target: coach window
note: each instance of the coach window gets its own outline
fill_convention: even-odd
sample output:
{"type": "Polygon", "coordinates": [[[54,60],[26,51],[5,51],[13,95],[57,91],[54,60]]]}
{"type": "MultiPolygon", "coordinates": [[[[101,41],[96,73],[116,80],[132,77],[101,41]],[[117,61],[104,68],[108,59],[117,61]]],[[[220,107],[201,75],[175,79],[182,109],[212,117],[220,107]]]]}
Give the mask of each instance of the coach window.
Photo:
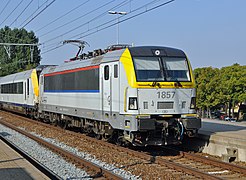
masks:
{"type": "Polygon", "coordinates": [[[114,66],[114,78],[118,78],[118,65],[116,63],[114,66]]]}
{"type": "Polygon", "coordinates": [[[109,66],[107,64],[104,68],[104,79],[107,80],[109,79],[109,66]]]}
{"type": "Polygon", "coordinates": [[[43,85],[44,77],[42,76],[41,75],[40,84],[43,85]]]}

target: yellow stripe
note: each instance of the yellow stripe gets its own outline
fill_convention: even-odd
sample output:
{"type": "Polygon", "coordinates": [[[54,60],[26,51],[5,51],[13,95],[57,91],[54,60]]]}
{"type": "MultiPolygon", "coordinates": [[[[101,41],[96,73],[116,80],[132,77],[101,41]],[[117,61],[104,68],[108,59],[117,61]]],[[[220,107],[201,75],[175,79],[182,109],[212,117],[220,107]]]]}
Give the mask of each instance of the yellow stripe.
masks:
{"type": "Polygon", "coordinates": [[[120,59],[120,63],[121,61],[123,65],[127,76],[128,84],[131,86],[129,87],[137,88],[136,77],[134,69],[134,67],[131,55],[129,49],[127,48],[123,53],[120,59]]]}
{"type": "MultiPolygon", "coordinates": [[[[191,85],[194,89],[195,87],[195,81],[192,68],[190,62],[188,58],[187,59],[188,65],[190,73],[192,85],[191,85]]],[[[187,57],[187,56],[186,55],[186,57],[187,57]]]]}
{"type": "Polygon", "coordinates": [[[180,116],[184,118],[187,117],[197,117],[197,114],[184,114],[180,116]]]}
{"type": "Polygon", "coordinates": [[[38,98],[39,95],[39,87],[38,82],[37,73],[36,69],[34,69],[31,74],[31,78],[33,87],[34,93],[38,98]]]}
{"type": "Polygon", "coordinates": [[[152,84],[154,83],[150,82],[136,82],[136,77],[133,62],[129,49],[127,48],[123,53],[120,59],[120,61],[123,65],[126,73],[129,86],[133,88],[160,88],[193,88],[195,87],[195,83],[193,74],[191,66],[189,60],[187,59],[191,78],[191,82],[181,82],[179,83],[183,86],[181,87],[179,87],[175,86],[175,82],[158,82],[159,86],[153,87],[152,84]]]}

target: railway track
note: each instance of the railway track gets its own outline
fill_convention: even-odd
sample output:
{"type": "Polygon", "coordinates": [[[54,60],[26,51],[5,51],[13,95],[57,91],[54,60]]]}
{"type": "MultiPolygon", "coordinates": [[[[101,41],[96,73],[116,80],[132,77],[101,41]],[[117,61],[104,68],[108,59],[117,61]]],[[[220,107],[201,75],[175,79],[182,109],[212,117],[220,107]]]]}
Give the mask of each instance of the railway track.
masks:
{"type": "MultiPolygon", "coordinates": [[[[113,179],[117,180],[118,179],[123,179],[111,172],[92,163],[81,158],[73,154],[42,139],[16,127],[12,125],[1,120],[0,119],[0,123],[5,126],[11,129],[16,131],[21,134],[35,141],[51,150],[56,153],[60,155],[77,166],[78,166],[84,169],[91,174],[91,178],[96,178],[103,177],[107,179],[113,179]]],[[[33,163],[37,165],[38,168],[43,169],[43,171],[49,175],[52,179],[62,179],[62,178],[57,176],[53,173],[47,169],[46,169],[40,164],[34,160],[30,157],[29,158],[33,163]]],[[[23,154],[26,154],[13,144],[9,142],[8,144],[12,144],[12,148],[13,147],[23,154]]],[[[29,155],[25,155],[26,157],[29,155]]]]}
{"type": "MultiPolygon", "coordinates": [[[[169,159],[169,161],[180,164],[185,165],[192,168],[193,169],[197,169],[198,171],[207,173],[215,176],[216,177],[224,179],[246,179],[246,168],[244,167],[229,163],[228,163],[207,157],[199,155],[192,153],[185,152],[171,148],[169,148],[165,147],[158,151],[168,151],[173,153],[174,154],[178,154],[178,156],[173,157],[169,159]]],[[[166,157],[160,156],[157,157],[160,158],[164,158],[166,157]]],[[[159,153],[154,152],[157,154],[159,153]]]]}
{"type": "MultiPolygon", "coordinates": [[[[154,174],[151,168],[160,169],[164,176],[157,176],[160,177],[164,177],[168,178],[168,172],[173,175],[169,177],[181,177],[184,179],[195,179],[199,178],[204,179],[220,179],[224,178],[228,179],[235,178],[246,178],[246,172],[245,168],[226,163],[214,161],[207,158],[206,157],[206,161],[202,158],[195,155],[183,152],[179,152],[179,156],[169,159],[164,156],[154,156],[148,153],[144,152],[140,152],[127,148],[122,147],[106,142],[102,141],[98,141],[97,139],[86,136],[82,134],[64,130],[53,126],[28,119],[24,117],[11,114],[0,111],[0,117],[2,113],[5,118],[11,116],[9,117],[17,116],[19,120],[25,121],[29,123],[36,124],[36,126],[42,126],[46,128],[53,129],[53,131],[59,131],[65,133],[67,137],[70,136],[76,139],[82,139],[90,144],[94,144],[94,149],[96,152],[95,146],[100,149],[101,147],[107,148],[108,151],[114,151],[109,162],[116,161],[113,158],[117,159],[117,155],[113,155],[116,152],[129,159],[133,159],[136,158],[136,160],[130,164],[132,168],[132,173],[136,173],[141,177],[146,178],[151,177],[145,174],[149,172],[138,172],[141,171],[132,165],[133,164],[139,164],[135,166],[139,166],[141,163],[148,167],[150,175],[152,173],[152,179],[154,174]],[[222,168],[225,174],[227,172],[226,176],[221,176],[221,173],[210,173],[213,172],[219,172],[222,168]]],[[[15,122],[11,122],[18,126],[15,122]]],[[[76,146],[79,146],[78,141],[77,144],[76,146]]],[[[126,167],[125,164],[122,168],[126,167]]],[[[109,158],[108,156],[105,158],[109,158]]]]}
{"type": "Polygon", "coordinates": [[[29,155],[24,151],[17,146],[6,138],[4,136],[0,135],[0,139],[5,143],[11,148],[22,156],[34,166],[41,172],[47,176],[48,178],[53,179],[58,179],[58,180],[62,179],[61,177],[57,175],[46,167],[40,163],[35,159],[29,155]]]}

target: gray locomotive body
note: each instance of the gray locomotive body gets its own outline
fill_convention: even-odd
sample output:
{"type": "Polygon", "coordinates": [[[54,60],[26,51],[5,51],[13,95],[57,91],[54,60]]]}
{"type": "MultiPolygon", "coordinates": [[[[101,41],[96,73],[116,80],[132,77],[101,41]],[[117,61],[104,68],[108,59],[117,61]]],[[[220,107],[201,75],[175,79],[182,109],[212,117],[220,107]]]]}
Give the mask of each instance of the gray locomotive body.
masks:
{"type": "MultiPolygon", "coordinates": [[[[93,133],[99,138],[110,139],[119,143],[124,144],[128,143],[139,146],[176,144],[180,142],[184,134],[195,134],[200,127],[201,121],[197,118],[182,118],[183,115],[191,114],[195,114],[195,85],[191,67],[185,54],[180,50],[163,47],[130,47],[110,52],[95,57],[73,61],[57,66],[48,66],[41,71],[39,78],[39,82],[38,101],[34,101],[37,107],[36,117],[52,123],[58,124],[64,127],[71,126],[79,127],[88,133],[93,133]]],[[[8,101],[1,101],[3,105],[8,101]]],[[[1,93],[1,98],[5,95],[1,93]]]]}

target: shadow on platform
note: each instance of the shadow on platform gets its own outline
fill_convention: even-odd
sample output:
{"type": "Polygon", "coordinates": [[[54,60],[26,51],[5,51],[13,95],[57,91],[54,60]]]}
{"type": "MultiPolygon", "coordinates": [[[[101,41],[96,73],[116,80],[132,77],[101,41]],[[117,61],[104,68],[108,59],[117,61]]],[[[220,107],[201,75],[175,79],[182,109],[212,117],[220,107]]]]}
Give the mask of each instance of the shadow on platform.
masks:
{"type": "Polygon", "coordinates": [[[238,131],[242,130],[246,130],[246,126],[238,126],[235,124],[236,125],[230,124],[222,124],[218,122],[204,122],[203,120],[202,125],[202,126],[201,130],[209,132],[213,134],[214,133],[221,132],[238,131]]]}
{"type": "Polygon", "coordinates": [[[226,147],[235,147],[235,145],[232,146],[231,144],[237,144],[239,140],[240,141],[246,139],[246,126],[241,124],[237,124],[235,121],[235,125],[229,122],[221,121],[223,122],[217,121],[211,122],[203,121],[202,123],[202,127],[199,131],[197,137],[191,138],[185,137],[183,141],[183,146],[186,151],[191,151],[202,152],[205,147],[210,147],[210,144],[214,144],[223,145],[226,147]]]}
{"type": "Polygon", "coordinates": [[[31,177],[31,176],[25,169],[21,168],[4,168],[0,169],[0,179],[7,180],[32,180],[35,178],[31,177]]]}
{"type": "Polygon", "coordinates": [[[25,158],[15,158],[17,159],[13,159],[0,161],[0,163],[11,162],[12,161],[21,160],[25,158]]]}

